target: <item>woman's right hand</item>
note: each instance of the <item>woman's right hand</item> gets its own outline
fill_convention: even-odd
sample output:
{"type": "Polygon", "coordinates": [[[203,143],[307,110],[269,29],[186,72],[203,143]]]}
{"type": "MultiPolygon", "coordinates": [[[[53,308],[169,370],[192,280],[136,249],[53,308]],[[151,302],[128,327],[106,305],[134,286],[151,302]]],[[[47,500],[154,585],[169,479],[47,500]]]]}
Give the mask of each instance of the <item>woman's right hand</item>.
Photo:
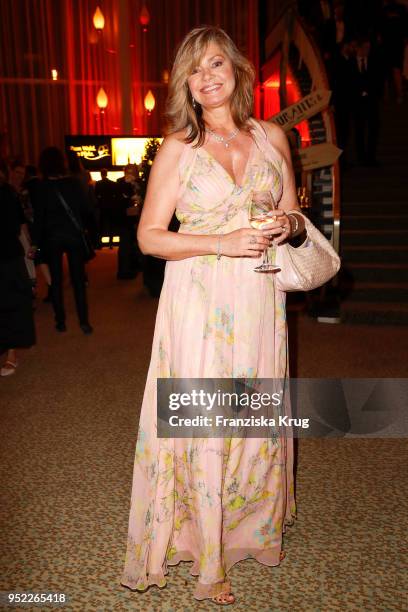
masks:
{"type": "Polygon", "coordinates": [[[266,248],[272,245],[272,239],[270,234],[270,230],[261,230],[249,228],[241,228],[221,236],[219,252],[223,255],[231,257],[251,257],[256,258],[260,256],[266,248]]]}

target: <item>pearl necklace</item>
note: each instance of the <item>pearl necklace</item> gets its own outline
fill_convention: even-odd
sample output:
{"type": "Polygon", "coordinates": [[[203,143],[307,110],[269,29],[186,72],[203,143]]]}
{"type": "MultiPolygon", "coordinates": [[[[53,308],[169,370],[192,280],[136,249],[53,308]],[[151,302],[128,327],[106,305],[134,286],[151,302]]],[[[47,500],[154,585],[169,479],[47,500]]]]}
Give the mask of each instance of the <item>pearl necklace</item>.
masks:
{"type": "Polygon", "coordinates": [[[233,132],[232,131],[228,137],[225,137],[215,133],[214,131],[208,128],[204,130],[209,134],[218,142],[224,144],[224,145],[227,149],[229,146],[230,141],[234,139],[238,134],[240,130],[237,127],[233,132]]]}

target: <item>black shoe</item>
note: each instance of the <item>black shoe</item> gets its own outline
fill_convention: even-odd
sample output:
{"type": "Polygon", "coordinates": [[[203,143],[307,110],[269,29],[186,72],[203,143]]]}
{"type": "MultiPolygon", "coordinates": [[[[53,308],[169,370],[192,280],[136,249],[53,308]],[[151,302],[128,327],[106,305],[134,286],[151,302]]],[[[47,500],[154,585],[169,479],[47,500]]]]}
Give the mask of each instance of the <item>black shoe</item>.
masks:
{"type": "Polygon", "coordinates": [[[66,324],[63,322],[59,322],[61,323],[56,323],[55,328],[58,332],[65,332],[67,331],[66,324]]]}
{"type": "Polygon", "coordinates": [[[80,324],[80,327],[84,334],[88,335],[93,333],[93,329],[91,325],[88,323],[84,324],[80,324]]]}

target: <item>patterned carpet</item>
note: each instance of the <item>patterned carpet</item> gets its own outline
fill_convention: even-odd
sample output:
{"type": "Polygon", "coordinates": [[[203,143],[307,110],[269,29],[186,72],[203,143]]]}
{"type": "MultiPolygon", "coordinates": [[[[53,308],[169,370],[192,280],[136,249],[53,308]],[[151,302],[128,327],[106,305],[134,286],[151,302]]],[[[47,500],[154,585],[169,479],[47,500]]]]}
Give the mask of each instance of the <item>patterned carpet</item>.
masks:
{"type": "MultiPolygon", "coordinates": [[[[193,582],[187,562],[169,570],[169,585],[163,590],[154,588],[143,594],[133,593],[119,585],[124,556],[137,421],[149,358],[156,305],[137,281],[117,282],[114,277],[115,251],[100,253],[90,269],[91,320],[95,328],[94,336],[84,337],[73,315],[71,290],[67,281],[66,292],[69,306],[68,333],[59,335],[53,329],[50,306],[37,303],[38,346],[20,355],[20,366],[14,378],[0,380],[2,441],[1,452],[1,523],[2,543],[0,590],[66,593],[70,601],[63,609],[71,611],[190,611],[215,610],[214,604],[192,600],[193,582]]],[[[263,612],[400,611],[407,610],[407,564],[408,498],[406,468],[408,457],[406,440],[336,440],[301,440],[298,450],[297,488],[298,520],[284,538],[287,556],[279,568],[269,568],[247,559],[230,571],[237,602],[231,609],[263,612]]],[[[405,352],[408,338],[407,328],[321,325],[301,315],[291,321],[292,369],[299,376],[407,376],[405,352]]],[[[18,610],[47,610],[49,606],[13,608],[18,610]]]]}

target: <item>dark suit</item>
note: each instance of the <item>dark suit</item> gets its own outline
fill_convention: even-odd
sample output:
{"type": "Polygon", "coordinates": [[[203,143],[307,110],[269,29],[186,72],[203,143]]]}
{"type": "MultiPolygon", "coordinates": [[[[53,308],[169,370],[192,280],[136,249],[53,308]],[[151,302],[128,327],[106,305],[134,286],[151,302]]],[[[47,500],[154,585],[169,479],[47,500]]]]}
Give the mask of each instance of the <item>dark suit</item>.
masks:
{"type": "Polygon", "coordinates": [[[62,195],[80,226],[88,227],[93,216],[93,212],[90,200],[79,181],[72,177],[59,178],[39,181],[33,192],[33,208],[34,212],[33,235],[33,242],[41,249],[44,259],[49,265],[52,283],[51,288],[51,294],[56,323],[61,324],[65,322],[65,312],[63,300],[63,253],[67,256],[78,316],[80,324],[88,324],[88,312],[85,281],[85,256],[83,242],[79,232],[66,212],[58,197],[58,192],[62,195]]]}
{"type": "Polygon", "coordinates": [[[372,163],[376,161],[376,154],[378,138],[379,124],[379,101],[382,93],[383,81],[383,68],[381,62],[374,54],[370,54],[366,59],[366,65],[361,66],[358,57],[352,59],[351,86],[351,96],[353,105],[355,126],[357,157],[360,163],[372,163]]]}
{"type": "Polygon", "coordinates": [[[118,230],[118,207],[119,191],[117,183],[107,178],[105,178],[95,183],[95,193],[99,215],[99,228],[98,226],[99,240],[103,236],[109,236],[111,246],[113,236],[118,230]]]}
{"type": "Polygon", "coordinates": [[[136,216],[128,216],[127,209],[132,207],[132,196],[140,194],[141,190],[139,184],[127,182],[122,178],[117,180],[118,194],[118,223],[120,240],[118,252],[118,262],[117,279],[131,279],[136,277],[137,273],[141,266],[141,254],[136,242],[136,227],[139,219],[140,213],[136,216]]]}

